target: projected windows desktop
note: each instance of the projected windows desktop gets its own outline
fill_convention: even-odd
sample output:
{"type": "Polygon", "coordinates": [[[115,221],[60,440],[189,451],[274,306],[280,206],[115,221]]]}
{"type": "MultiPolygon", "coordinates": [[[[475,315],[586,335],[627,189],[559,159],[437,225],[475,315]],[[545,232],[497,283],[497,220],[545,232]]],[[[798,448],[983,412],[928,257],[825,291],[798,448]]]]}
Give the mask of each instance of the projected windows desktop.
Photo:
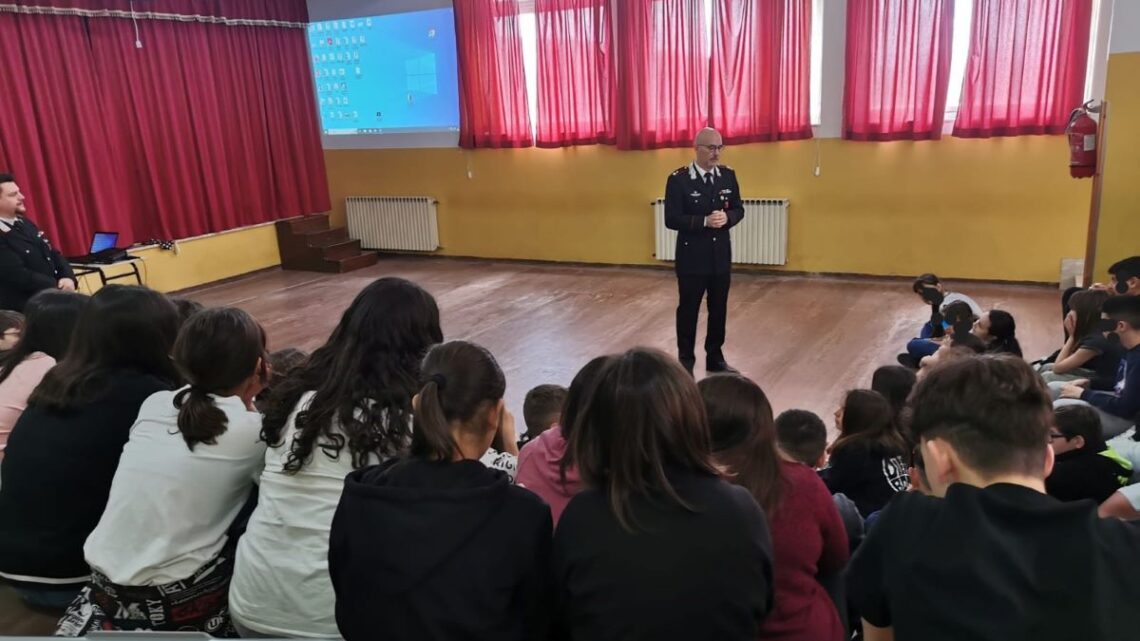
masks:
{"type": "Polygon", "coordinates": [[[448,8],[368,17],[316,22],[309,25],[309,39],[323,133],[329,135],[459,131],[459,109],[455,34],[452,10],[448,8]]]}

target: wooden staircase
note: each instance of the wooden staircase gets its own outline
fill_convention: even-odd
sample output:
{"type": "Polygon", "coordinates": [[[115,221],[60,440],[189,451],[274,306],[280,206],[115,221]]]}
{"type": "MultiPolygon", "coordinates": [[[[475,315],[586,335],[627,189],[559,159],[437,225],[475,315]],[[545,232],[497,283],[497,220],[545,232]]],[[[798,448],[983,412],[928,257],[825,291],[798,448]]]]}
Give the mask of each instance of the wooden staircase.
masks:
{"type": "Polygon", "coordinates": [[[376,252],[361,249],[359,240],[349,239],[346,228],[331,228],[327,214],[314,214],[278,221],[276,229],[283,269],[337,273],[342,273],[374,265],[378,261],[376,252]]]}

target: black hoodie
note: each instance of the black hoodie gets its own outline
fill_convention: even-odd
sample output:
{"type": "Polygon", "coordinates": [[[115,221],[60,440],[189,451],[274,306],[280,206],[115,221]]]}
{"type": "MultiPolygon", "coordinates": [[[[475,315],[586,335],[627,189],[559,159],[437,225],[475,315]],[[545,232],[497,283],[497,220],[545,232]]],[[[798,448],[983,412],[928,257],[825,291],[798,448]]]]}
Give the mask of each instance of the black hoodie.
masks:
{"type": "Polygon", "coordinates": [[[346,641],[383,639],[436,640],[540,641],[547,637],[551,593],[548,576],[553,521],[548,506],[532,492],[510,484],[506,474],[473,461],[441,463],[412,459],[390,461],[349,474],[330,531],[329,569],[336,597],[336,621],[346,641]]]}

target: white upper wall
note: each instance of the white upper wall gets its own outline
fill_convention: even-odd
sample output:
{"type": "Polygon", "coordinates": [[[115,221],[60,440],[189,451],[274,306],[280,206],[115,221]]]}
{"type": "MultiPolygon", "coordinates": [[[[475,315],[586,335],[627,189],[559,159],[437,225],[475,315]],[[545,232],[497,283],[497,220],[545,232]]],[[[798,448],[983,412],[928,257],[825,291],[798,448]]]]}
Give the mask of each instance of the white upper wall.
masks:
{"type": "Polygon", "coordinates": [[[1140,52],[1140,0],[1116,0],[1114,4],[1111,29],[1110,50],[1111,54],[1119,53],[1140,52]]]}
{"type": "Polygon", "coordinates": [[[307,5],[310,21],[314,22],[372,16],[404,12],[448,7],[452,6],[452,0],[307,0],[307,5]]]}

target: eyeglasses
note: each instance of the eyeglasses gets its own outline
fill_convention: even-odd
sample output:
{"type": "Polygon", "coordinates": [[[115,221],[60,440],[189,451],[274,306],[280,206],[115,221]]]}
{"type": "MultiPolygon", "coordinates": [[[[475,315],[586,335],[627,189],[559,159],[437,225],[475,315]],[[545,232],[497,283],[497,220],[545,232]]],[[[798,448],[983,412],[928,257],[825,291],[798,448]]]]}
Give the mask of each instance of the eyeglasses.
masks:
{"type": "Polygon", "coordinates": [[[1059,438],[1068,440],[1068,436],[1067,438],[1064,434],[1056,433],[1050,433],[1049,436],[1050,442],[1059,438]]]}
{"type": "Polygon", "coordinates": [[[703,148],[711,152],[717,152],[722,151],[726,146],[722,144],[720,145],[697,145],[698,147],[703,148]]]}

